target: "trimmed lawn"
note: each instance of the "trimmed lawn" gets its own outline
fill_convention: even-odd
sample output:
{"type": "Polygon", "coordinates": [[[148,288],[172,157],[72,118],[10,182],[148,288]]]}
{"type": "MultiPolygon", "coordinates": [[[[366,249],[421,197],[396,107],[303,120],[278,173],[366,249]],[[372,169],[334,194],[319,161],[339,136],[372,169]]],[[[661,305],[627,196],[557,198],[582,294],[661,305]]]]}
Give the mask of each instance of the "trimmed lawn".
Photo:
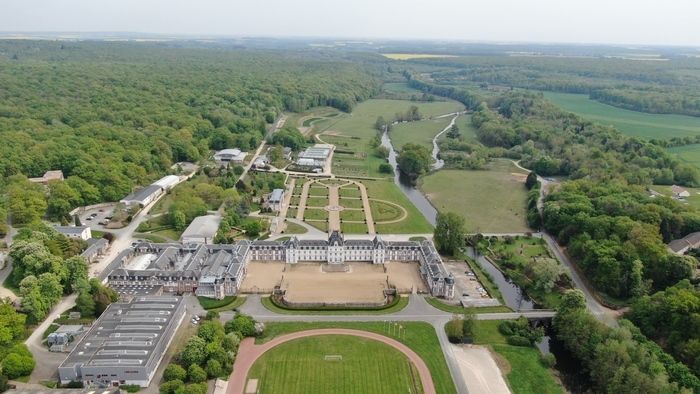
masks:
{"type": "Polygon", "coordinates": [[[330,190],[326,187],[318,186],[313,186],[309,188],[309,196],[318,196],[323,197],[328,196],[330,190]]]}
{"type": "MultiPolygon", "coordinates": [[[[388,224],[379,224],[375,226],[376,232],[389,234],[393,233],[400,234],[413,233],[417,234],[433,232],[433,228],[423,215],[406,197],[391,180],[369,180],[363,182],[366,186],[369,198],[390,201],[402,206],[407,210],[408,216],[403,220],[396,223],[388,224]]],[[[376,223],[379,218],[373,218],[376,223]]]]}
{"type": "MultiPolygon", "coordinates": [[[[460,305],[456,305],[448,304],[443,302],[439,299],[434,297],[425,297],[426,301],[432,306],[442,311],[450,313],[458,314],[462,314],[466,312],[468,308],[465,308],[460,305]]],[[[501,312],[505,313],[512,312],[512,310],[506,306],[493,306],[487,307],[472,308],[473,313],[499,313],[501,312]]]]}
{"type": "Polygon", "coordinates": [[[522,232],[531,231],[526,223],[526,205],[527,191],[524,184],[525,173],[517,168],[509,160],[495,160],[488,164],[486,170],[443,170],[432,173],[420,179],[419,187],[440,212],[454,212],[465,218],[466,230],[470,232],[522,232]]]}
{"type": "Polygon", "coordinates": [[[344,210],[340,212],[340,216],[341,220],[359,221],[363,221],[365,220],[365,216],[364,211],[360,210],[344,210]]]}
{"type": "Polygon", "coordinates": [[[295,195],[290,198],[290,206],[298,206],[300,202],[301,197],[299,196],[295,196],[295,195]]]}
{"type": "Polygon", "coordinates": [[[344,222],[342,223],[341,224],[341,230],[343,233],[354,234],[367,234],[368,232],[368,228],[366,224],[364,223],[350,223],[344,222]]]}
{"type": "MultiPolygon", "coordinates": [[[[466,142],[477,143],[478,139],[476,133],[476,129],[471,123],[471,115],[467,114],[463,114],[458,117],[455,123],[458,127],[459,131],[466,142]]],[[[440,142],[441,141],[446,138],[446,133],[439,138],[440,142]]]]}
{"type": "Polygon", "coordinates": [[[308,224],[322,231],[328,232],[328,223],[324,221],[309,221],[308,224]]]}
{"type": "Polygon", "coordinates": [[[286,234],[303,234],[307,232],[306,228],[296,223],[288,222],[286,224],[286,228],[284,232],[286,234]]]}
{"type": "MultiPolygon", "coordinates": [[[[266,324],[266,329],[263,337],[257,339],[261,343],[280,335],[305,330],[323,328],[342,328],[363,330],[377,333],[391,337],[403,343],[413,350],[424,360],[431,372],[432,377],[435,384],[437,393],[444,394],[457,393],[438,340],[435,330],[430,324],[422,322],[402,322],[405,334],[400,339],[388,333],[386,324],[382,322],[271,322],[266,324]]],[[[364,391],[367,392],[376,392],[376,390],[364,391]]]]}
{"type": "Polygon", "coordinates": [[[508,345],[505,338],[498,330],[499,321],[486,321],[476,320],[474,331],[474,343],[489,346],[509,363],[509,371],[506,375],[506,379],[510,388],[514,394],[564,393],[564,389],[555,378],[551,371],[540,363],[539,351],[533,347],[521,347],[508,345]]]}
{"type": "Polygon", "coordinates": [[[358,188],[354,186],[348,186],[339,189],[339,195],[341,198],[344,197],[353,197],[360,198],[361,194],[359,188],[358,188]]]}
{"type": "Polygon", "coordinates": [[[370,206],[372,213],[373,220],[377,222],[395,220],[399,218],[403,215],[403,211],[397,207],[388,203],[381,201],[370,200],[370,206]]]}
{"type": "Polygon", "coordinates": [[[652,114],[622,109],[590,99],[587,94],[577,94],[544,92],[545,98],[562,108],[589,120],[605,125],[612,125],[625,134],[649,139],[653,138],[666,139],[674,137],[694,136],[700,134],[700,118],[691,116],[664,114],[652,114]]]}
{"type": "Polygon", "coordinates": [[[399,152],[406,143],[415,143],[424,146],[432,152],[432,139],[448,125],[452,117],[444,117],[446,118],[424,120],[413,122],[401,123],[393,126],[389,134],[394,147],[399,152]]]}
{"type": "Polygon", "coordinates": [[[232,310],[237,308],[244,304],[247,299],[245,296],[227,296],[220,300],[204,297],[197,297],[200,304],[205,310],[219,312],[232,310]]]}
{"type": "Polygon", "coordinates": [[[327,198],[325,197],[308,197],[306,202],[306,206],[309,207],[324,207],[328,206],[329,203],[327,198]]]}
{"type": "Polygon", "coordinates": [[[317,209],[313,208],[309,209],[308,207],[304,211],[304,219],[319,220],[324,220],[324,221],[328,219],[328,212],[324,209],[317,209]]]}
{"type": "Polygon", "coordinates": [[[406,296],[401,296],[394,304],[389,306],[384,309],[361,309],[363,308],[355,309],[332,310],[312,309],[299,309],[295,310],[278,307],[270,298],[270,296],[261,297],[261,304],[267,309],[278,314],[295,315],[378,315],[398,312],[404,309],[409,304],[409,298],[406,296]]]}
{"type": "Polygon", "coordinates": [[[362,394],[370,392],[395,393],[420,392],[420,381],[414,367],[403,354],[389,345],[370,339],[350,336],[327,335],[298,339],[279,345],[263,354],[254,364],[249,372],[248,379],[259,379],[258,391],[262,393],[310,394],[341,393],[355,393],[362,394]],[[341,356],[342,360],[330,361],[325,358],[329,355],[341,356]]]}
{"type": "Polygon", "coordinates": [[[363,204],[361,199],[344,198],[340,198],[339,201],[341,206],[345,207],[346,208],[363,208],[363,204]]]}

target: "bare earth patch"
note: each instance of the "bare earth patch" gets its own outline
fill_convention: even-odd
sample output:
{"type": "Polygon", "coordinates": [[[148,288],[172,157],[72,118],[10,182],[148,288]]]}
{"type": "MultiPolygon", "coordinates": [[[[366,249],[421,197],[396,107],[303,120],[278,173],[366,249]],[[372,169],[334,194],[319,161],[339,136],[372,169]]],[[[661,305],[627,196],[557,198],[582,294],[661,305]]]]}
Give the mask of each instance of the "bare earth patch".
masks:
{"type": "Polygon", "coordinates": [[[492,394],[511,393],[496,362],[487,348],[480,346],[449,345],[453,347],[454,354],[459,363],[459,367],[462,377],[468,388],[470,394],[492,394]]]}

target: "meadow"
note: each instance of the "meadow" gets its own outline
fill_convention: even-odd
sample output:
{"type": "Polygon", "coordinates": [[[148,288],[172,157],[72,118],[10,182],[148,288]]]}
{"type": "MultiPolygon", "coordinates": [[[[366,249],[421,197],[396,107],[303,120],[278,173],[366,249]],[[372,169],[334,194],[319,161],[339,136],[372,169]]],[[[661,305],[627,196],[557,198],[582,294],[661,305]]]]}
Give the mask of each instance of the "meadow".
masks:
{"type": "MultiPolygon", "coordinates": [[[[372,199],[389,201],[399,205],[406,209],[408,214],[405,219],[395,223],[385,224],[375,224],[375,229],[377,233],[388,234],[414,234],[432,233],[433,228],[423,215],[406,197],[391,180],[372,180],[368,181],[363,181],[367,189],[368,197],[372,199]]],[[[372,219],[376,222],[388,219],[385,216],[381,215],[372,219]]],[[[377,210],[377,204],[373,205],[374,213],[380,214],[377,210]]]]}
{"type": "Polygon", "coordinates": [[[454,212],[465,218],[467,231],[472,232],[523,232],[530,231],[526,223],[526,189],[524,185],[524,172],[516,167],[508,160],[494,160],[486,166],[486,170],[443,170],[432,173],[420,179],[419,187],[435,207],[442,212],[454,212]]]}
{"type": "MultiPolygon", "coordinates": [[[[457,125],[460,132],[465,141],[471,143],[478,143],[478,139],[476,134],[476,130],[471,123],[471,115],[460,115],[457,119],[455,123],[457,125]]],[[[441,141],[446,138],[446,132],[440,136],[439,140],[441,141]]]]}
{"type": "Polygon", "coordinates": [[[520,347],[507,344],[506,339],[498,330],[499,321],[476,321],[474,331],[474,343],[488,346],[501,356],[500,365],[505,361],[506,377],[507,383],[514,394],[536,394],[563,393],[564,391],[549,369],[543,366],[539,359],[539,351],[533,347],[520,347]]]}
{"type": "Polygon", "coordinates": [[[622,109],[593,100],[584,94],[577,94],[544,92],[545,98],[564,109],[579,115],[586,119],[605,125],[612,125],[625,134],[649,139],[654,138],[666,139],[674,137],[694,136],[700,134],[700,118],[690,116],[646,113],[622,109]]]}
{"type": "MultiPolygon", "coordinates": [[[[684,188],[690,193],[689,197],[684,198],[684,202],[689,205],[697,209],[700,209],[700,188],[684,188]]],[[[650,188],[655,191],[664,195],[668,197],[673,197],[673,194],[671,190],[671,186],[665,185],[652,185],[650,188]]]]}
{"type": "Polygon", "coordinates": [[[440,54],[430,54],[408,53],[386,53],[381,56],[394,60],[406,60],[415,59],[438,58],[443,58],[458,57],[454,55],[440,54]]]}
{"type": "Polygon", "coordinates": [[[688,145],[670,148],[667,150],[671,153],[675,154],[680,160],[693,165],[698,168],[700,168],[700,144],[692,144],[688,145]]]}
{"type": "MultiPolygon", "coordinates": [[[[400,338],[388,332],[386,323],[382,322],[271,322],[266,324],[266,328],[263,337],[257,339],[258,342],[265,342],[277,336],[293,332],[322,328],[342,328],[355,329],[373,332],[388,336],[403,343],[417,353],[427,365],[431,373],[437,393],[448,394],[457,393],[438,340],[435,330],[430,324],[422,322],[405,322],[401,323],[405,330],[400,338]]],[[[376,387],[372,390],[366,390],[363,392],[377,392],[376,387]]]]}
{"type": "Polygon", "coordinates": [[[258,389],[264,393],[310,394],[317,393],[365,393],[369,392],[388,393],[398,393],[415,392],[414,378],[420,382],[416,372],[415,377],[411,376],[413,368],[405,356],[391,346],[373,340],[348,336],[330,335],[299,339],[281,344],[262,355],[254,364],[248,377],[260,379],[258,389]],[[328,355],[342,356],[342,360],[328,361],[324,358],[328,355]]]}
{"type": "Polygon", "coordinates": [[[393,126],[389,134],[394,147],[398,152],[406,143],[415,143],[424,146],[432,152],[432,141],[434,137],[446,127],[448,126],[452,117],[444,117],[446,118],[424,120],[415,122],[409,122],[398,124],[393,126]]]}

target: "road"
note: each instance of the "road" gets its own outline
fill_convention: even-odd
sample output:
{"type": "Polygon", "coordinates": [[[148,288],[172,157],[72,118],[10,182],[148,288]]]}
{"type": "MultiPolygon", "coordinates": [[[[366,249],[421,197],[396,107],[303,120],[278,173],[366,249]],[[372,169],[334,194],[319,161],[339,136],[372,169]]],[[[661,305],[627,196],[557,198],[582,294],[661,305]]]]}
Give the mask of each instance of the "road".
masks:
{"type": "Polygon", "coordinates": [[[239,177],[238,180],[239,181],[245,178],[245,177],[252,167],[252,166],[257,158],[262,152],[266,144],[266,138],[278,130],[283,126],[287,119],[286,115],[281,115],[276,121],[273,126],[271,126],[257,149],[246,166],[244,166],[244,170],[239,177]]]}

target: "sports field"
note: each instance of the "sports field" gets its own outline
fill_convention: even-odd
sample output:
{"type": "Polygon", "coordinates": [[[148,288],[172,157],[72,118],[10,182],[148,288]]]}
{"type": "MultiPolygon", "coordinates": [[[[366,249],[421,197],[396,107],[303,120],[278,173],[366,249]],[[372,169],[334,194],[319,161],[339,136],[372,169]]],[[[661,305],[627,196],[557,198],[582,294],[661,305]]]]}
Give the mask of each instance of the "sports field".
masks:
{"type": "Polygon", "coordinates": [[[414,393],[422,388],[419,377],[413,366],[403,354],[389,345],[370,339],[340,335],[328,335],[297,339],[278,345],[265,353],[256,361],[248,375],[248,379],[259,379],[259,393],[284,393],[288,394],[339,393],[414,393]]]}
{"type": "Polygon", "coordinates": [[[586,94],[576,94],[544,92],[545,97],[555,104],[566,110],[577,114],[587,119],[606,125],[612,125],[625,134],[646,138],[660,138],[665,139],[673,137],[679,137],[692,136],[700,134],[700,118],[680,115],[650,114],[622,109],[592,100],[586,94]]]}
{"type": "Polygon", "coordinates": [[[452,117],[445,117],[445,118],[426,120],[415,122],[402,123],[393,126],[389,134],[394,147],[398,152],[406,143],[416,143],[424,146],[432,152],[432,139],[450,123],[452,117]]]}
{"type": "Polygon", "coordinates": [[[419,187],[438,210],[444,212],[455,212],[465,218],[467,230],[471,232],[524,232],[530,230],[526,223],[526,197],[527,191],[524,185],[526,175],[524,171],[520,170],[507,160],[495,160],[487,165],[486,170],[469,171],[465,170],[441,170],[422,178],[419,187]]]}

